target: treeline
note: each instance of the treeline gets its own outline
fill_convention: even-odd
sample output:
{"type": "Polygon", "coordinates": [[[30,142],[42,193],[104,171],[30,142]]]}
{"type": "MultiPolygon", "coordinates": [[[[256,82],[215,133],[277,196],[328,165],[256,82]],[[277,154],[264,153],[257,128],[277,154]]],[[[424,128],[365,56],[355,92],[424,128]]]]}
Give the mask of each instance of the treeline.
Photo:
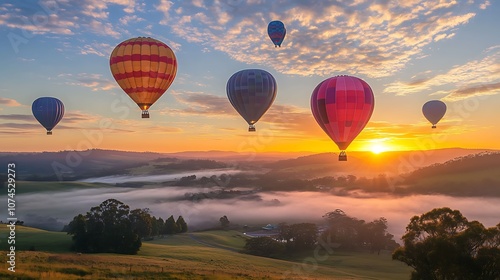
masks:
{"type": "MultiPolygon", "coordinates": [[[[222,181],[215,176],[197,179],[194,175],[181,178],[175,185],[184,186],[195,186],[214,187],[223,185],[224,188],[249,188],[259,191],[302,191],[325,192],[340,196],[350,196],[353,191],[362,191],[368,193],[389,193],[393,195],[405,196],[416,194],[442,194],[456,196],[500,196],[500,178],[496,175],[500,170],[500,161],[481,171],[454,173],[462,175],[467,174],[466,178],[456,178],[452,176],[433,176],[427,177],[422,174],[415,178],[408,181],[400,180],[406,177],[393,178],[383,174],[370,178],[358,177],[352,175],[330,176],[312,179],[292,179],[274,174],[234,174],[222,181]]],[[[218,199],[218,195],[210,194],[206,198],[218,199]]],[[[236,192],[231,195],[238,195],[236,192]]]]}
{"type": "Polygon", "coordinates": [[[368,250],[372,253],[380,254],[380,250],[393,250],[399,246],[395,240],[393,235],[387,232],[388,222],[386,218],[382,217],[369,222],[348,216],[345,212],[337,208],[335,211],[329,212],[322,216],[327,220],[328,228],[323,232],[322,236],[324,239],[338,244],[340,248],[351,250],[368,250]]]}
{"type": "MultiPolygon", "coordinates": [[[[254,188],[265,191],[329,191],[342,193],[342,191],[357,190],[362,190],[370,192],[383,192],[391,190],[389,182],[391,181],[383,174],[372,178],[360,177],[359,178],[353,175],[330,176],[313,179],[290,179],[285,176],[278,176],[275,174],[243,174],[232,174],[228,179],[224,180],[224,187],[243,187],[254,188]]],[[[194,175],[181,178],[180,182],[184,185],[202,185],[206,187],[216,186],[220,185],[221,180],[214,176],[209,178],[205,177],[198,179],[194,175]]]]}
{"type": "MultiPolygon", "coordinates": [[[[189,160],[176,160],[171,158],[167,158],[170,159],[164,161],[174,161],[167,164],[152,164],[156,169],[165,170],[194,170],[211,169],[226,168],[227,164],[218,161],[212,160],[191,159],[189,160]]],[[[165,162],[160,160],[156,160],[156,162],[165,162]]]]}
{"type": "Polygon", "coordinates": [[[269,257],[279,257],[284,253],[291,254],[311,250],[319,244],[325,245],[346,250],[361,250],[379,254],[381,250],[393,250],[399,246],[393,238],[394,236],[387,231],[387,220],[382,217],[371,222],[368,222],[346,215],[342,210],[338,209],[327,213],[323,216],[326,220],[327,226],[320,229],[314,223],[302,223],[289,225],[285,223],[280,224],[278,228],[278,234],[274,237],[259,237],[246,240],[245,252],[250,254],[269,257]]]}
{"type": "Polygon", "coordinates": [[[79,252],[94,253],[101,253],[105,252],[110,253],[136,254],[142,245],[142,240],[152,239],[154,236],[187,232],[188,226],[181,215],[176,221],[172,215],[168,219],[164,220],[160,217],[151,216],[149,209],[138,209],[130,210],[129,206],[115,199],[108,199],[100,204],[99,206],[93,207],[85,215],[81,214],[77,215],[73,219],[63,230],[73,237],[72,249],[79,252]]]}

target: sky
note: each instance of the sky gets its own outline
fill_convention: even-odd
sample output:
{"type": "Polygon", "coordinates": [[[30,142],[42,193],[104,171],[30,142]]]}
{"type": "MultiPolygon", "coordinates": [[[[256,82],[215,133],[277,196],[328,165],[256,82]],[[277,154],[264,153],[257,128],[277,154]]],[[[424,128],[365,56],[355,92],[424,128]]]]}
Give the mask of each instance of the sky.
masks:
{"type": "Polygon", "coordinates": [[[370,121],[349,147],[348,151],[420,150],[456,147],[476,149],[500,149],[500,132],[497,128],[500,100],[500,38],[497,31],[500,26],[500,2],[491,0],[416,0],[394,1],[385,0],[319,1],[222,0],[218,1],[64,0],[14,1],[0,1],[0,152],[23,152],[98,149],[165,152],[220,150],[243,152],[293,151],[337,152],[338,148],[315,122],[310,109],[310,95],[319,82],[337,75],[352,75],[367,81],[375,94],[375,108],[370,121]],[[126,39],[147,36],[163,41],[174,50],[178,64],[177,76],[168,90],[150,109],[151,119],[142,119],[140,110],[116,83],[109,69],[109,56],[116,45],[126,39]],[[278,87],[277,97],[270,109],[256,125],[257,132],[247,132],[248,126],[227,100],[226,82],[233,73],[248,68],[264,69],[275,77],[278,87]],[[31,103],[42,95],[56,97],[65,104],[65,115],[50,137],[32,115],[31,103]],[[436,99],[446,102],[448,111],[435,130],[421,112],[423,103],[436,99]],[[281,48],[275,48],[267,34],[267,24],[273,20],[282,20],[286,26],[287,34],[281,48]]]}

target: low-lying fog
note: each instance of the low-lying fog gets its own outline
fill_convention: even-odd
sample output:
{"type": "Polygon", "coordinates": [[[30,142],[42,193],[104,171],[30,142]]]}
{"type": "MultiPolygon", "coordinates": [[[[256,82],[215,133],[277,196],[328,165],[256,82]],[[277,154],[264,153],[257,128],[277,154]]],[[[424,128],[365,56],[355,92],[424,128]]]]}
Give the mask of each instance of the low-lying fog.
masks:
{"type": "Polygon", "coordinates": [[[119,175],[99,177],[84,179],[80,182],[99,183],[104,183],[111,184],[129,182],[161,182],[175,180],[179,179],[185,176],[189,176],[194,175],[199,178],[204,177],[209,177],[214,175],[219,176],[223,174],[230,175],[243,172],[241,170],[233,169],[222,169],[216,170],[213,169],[209,170],[189,171],[172,174],[150,175],[119,175]]]}
{"type": "MultiPolygon", "coordinates": [[[[500,198],[478,198],[450,197],[439,195],[423,195],[403,197],[392,197],[385,195],[378,197],[360,196],[354,197],[338,196],[317,192],[284,192],[262,193],[230,199],[217,199],[216,195],[211,198],[200,200],[185,199],[185,193],[207,192],[218,189],[183,187],[139,188],[110,187],[60,192],[46,192],[16,195],[18,217],[28,225],[38,226],[44,223],[46,228],[60,229],[79,213],[86,213],[92,207],[109,198],[118,199],[132,208],[149,208],[155,216],[165,218],[173,214],[176,219],[180,214],[184,217],[191,229],[218,225],[219,218],[225,214],[233,224],[264,225],[271,223],[320,222],[323,214],[336,209],[342,209],[350,216],[369,221],[382,217],[388,218],[390,232],[398,239],[404,234],[405,228],[412,216],[419,215],[435,208],[446,207],[459,210],[470,220],[477,220],[489,227],[496,225],[500,220],[500,198]]],[[[6,201],[5,195],[0,200],[6,201]]]]}

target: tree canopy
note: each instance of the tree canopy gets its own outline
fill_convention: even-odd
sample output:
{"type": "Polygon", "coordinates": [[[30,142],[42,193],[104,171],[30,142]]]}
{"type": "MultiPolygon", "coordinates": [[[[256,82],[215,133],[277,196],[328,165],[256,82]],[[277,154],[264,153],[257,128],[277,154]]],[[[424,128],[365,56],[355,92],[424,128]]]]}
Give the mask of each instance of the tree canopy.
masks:
{"type": "Polygon", "coordinates": [[[414,269],[411,280],[443,280],[447,279],[466,280],[472,279],[485,280],[500,280],[500,222],[496,227],[486,228],[480,223],[476,221],[469,221],[457,210],[452,210],[446,207],[434,209],[420,216],[414,216],[410,221],[403,236],[404,246],[395,250],[392,257],[396,260],[402,261],[414,269]]]}
{"type": "Polygon", "coordinates": [[[176,222],[171,215],[165,222],[161,217],[157,218],[150,215],[150,210],[147,208],[130,210],[129,206],[115,199],[108,199],[100,204],[99,206],[93,207],[84,215],[82,214],[76,215],[66,228],[68,234],[72,235],[73,242],[73,249],[80,252],[97,253],[106,252],[128,254],[136,254],[139,250],[142,244],[141,240],[147,238],[152,239],[154,235],[163,234],[173,234],[183,232],[187,232],[188,228],[187,224],[181,215],[176,222]]]}

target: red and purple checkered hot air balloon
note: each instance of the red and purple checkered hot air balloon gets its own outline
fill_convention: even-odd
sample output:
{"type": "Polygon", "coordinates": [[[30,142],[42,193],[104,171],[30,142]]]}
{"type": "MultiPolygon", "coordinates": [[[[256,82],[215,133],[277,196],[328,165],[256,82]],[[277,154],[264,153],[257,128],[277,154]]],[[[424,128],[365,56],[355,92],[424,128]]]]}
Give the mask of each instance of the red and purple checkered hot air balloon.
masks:
{"type": "Polygon", "coordinates": [[[176,75],[177,67],[177,62],[174,53],[168,45],[158,40],[148,37],[139,37],[127,40],[117,45],[110,56],[110,68],[113,76],[119,85],[133,100],[142,110],[142,118],[149,118],[149,114],[148,110],[154,102],[158,100],[169,87],[172,83],[176,75]]]}
{"type": "Polygon", "coordinates": [[[346,161],[347,157],[345,151],[351,143],[363,129],[371,117],[374,107],[374,95],[369,85],[364,81],[356,77],[343,75],[341,76],[332,77],[321,82],[314,90],[311,97],[311,109],[314,117],[320,126],[338,146],[341,151],[339,157],[339,161],[346,161]]]}
{"type": "Polygon", "coordinates": [[[64,106],[62,102],[58,99],[53,97],[40,97],[33,102],[32,107],[32,112],[34,116],[42,126],[46,128],[47,132],[47,135],[52,135],[52,130],[60,121],[64,115],[64,106]]]}
{"type": "Polygon", "coordinates": [[[271,106],[277,94],[277,85],[273,76],[266,71],[258,69],[246,69],[233,74],[228,81],[226,88],[228,99],[237,112],[246,120],[249,125],[249,131],[255,131],[255,124],[271,106]]]}
{"type": "Polygon", "coordinates": [[[268,34],[270,38],[273,42],[276,48],[277,46],[280,47],[284,39],[286,34],[286,30],[283,22],[279,21],[271,21],[268,25],[268,34]]]}

